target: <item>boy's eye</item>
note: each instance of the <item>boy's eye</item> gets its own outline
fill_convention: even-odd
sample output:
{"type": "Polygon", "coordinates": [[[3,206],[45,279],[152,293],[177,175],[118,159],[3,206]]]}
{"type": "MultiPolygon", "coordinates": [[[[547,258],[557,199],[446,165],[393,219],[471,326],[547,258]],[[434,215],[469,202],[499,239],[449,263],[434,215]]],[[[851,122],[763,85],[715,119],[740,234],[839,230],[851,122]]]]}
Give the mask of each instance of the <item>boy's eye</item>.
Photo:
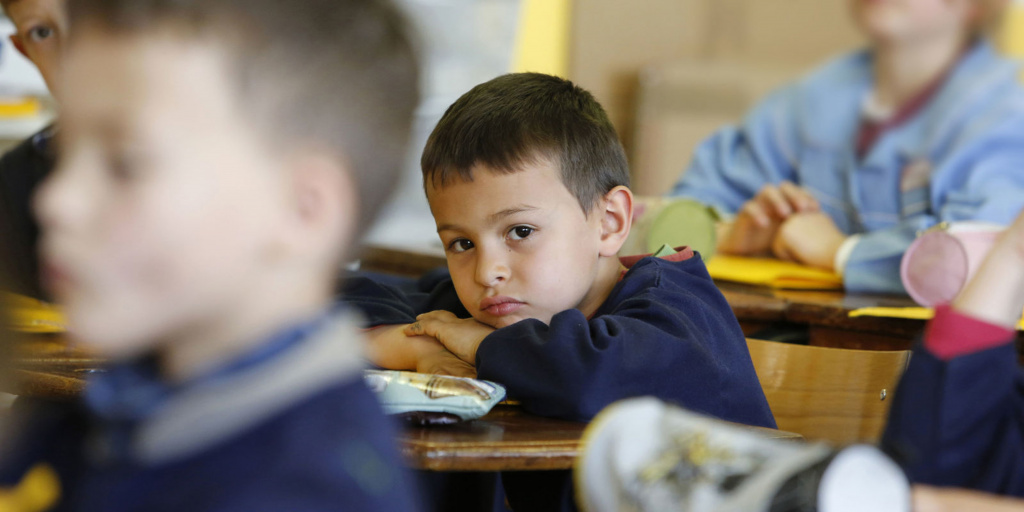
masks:
{"type": "Polygon", "coordinates": [[[524,239],[530,236],[535,230],[534,228],[526,226],[516,226],[510,230],[509,235],[513,240],[519,240],[524,239]]]}
{"type": "Polygon", "coordinates": [[[467,251],[473,248],[473,243],[469,240],[464,238],[460,238],[453,241],[449,244],[449,250],[456,253],[459,253],[467,251]]]}
{"type": "Polygon", "coordinates": [[[36,41],[41,41],[47,39],[53,35],[53,30],[51,27],[43,26],[33,27],[29,32],[29,36],[31,40],[36,41]]]}

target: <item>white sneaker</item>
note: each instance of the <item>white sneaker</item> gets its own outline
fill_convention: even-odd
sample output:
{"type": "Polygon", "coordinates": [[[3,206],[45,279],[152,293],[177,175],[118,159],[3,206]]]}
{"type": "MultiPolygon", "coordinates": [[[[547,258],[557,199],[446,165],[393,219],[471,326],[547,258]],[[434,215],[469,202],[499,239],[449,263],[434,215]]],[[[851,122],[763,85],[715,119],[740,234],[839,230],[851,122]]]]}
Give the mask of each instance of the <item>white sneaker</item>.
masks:
{"type": "Polygon", "coordinates": [[[686,411],[653,398],[639,398],[619,402],[608,407],[589,426],[584,437],[584,451],[576,465],[575,475],[578,505],[586,512],[664,512],[681,511],[704,512],[847,512],[860,511],[883,512],[907,512],[910,508],[909,484],[899,467],[874,447],[859,445],[837,452],[823,444],[812,444],[766,438],[742,427],[686,411]]]}

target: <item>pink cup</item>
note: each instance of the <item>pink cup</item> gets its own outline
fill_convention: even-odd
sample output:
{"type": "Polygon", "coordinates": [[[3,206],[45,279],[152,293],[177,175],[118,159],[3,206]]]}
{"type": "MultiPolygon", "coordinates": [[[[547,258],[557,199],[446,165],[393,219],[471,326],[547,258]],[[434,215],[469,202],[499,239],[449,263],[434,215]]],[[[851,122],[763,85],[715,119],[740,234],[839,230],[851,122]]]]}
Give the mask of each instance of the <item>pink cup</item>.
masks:
{"type": "Polygon", "coordinates": [[[942,223],[922,233],[905,252],[901,262],[901,277],[908,294],[920,305],[930,307],[952,301],[973,275],[1005,227],[992,224],[976,222],[963,222],[952,224],[942,223]]]}

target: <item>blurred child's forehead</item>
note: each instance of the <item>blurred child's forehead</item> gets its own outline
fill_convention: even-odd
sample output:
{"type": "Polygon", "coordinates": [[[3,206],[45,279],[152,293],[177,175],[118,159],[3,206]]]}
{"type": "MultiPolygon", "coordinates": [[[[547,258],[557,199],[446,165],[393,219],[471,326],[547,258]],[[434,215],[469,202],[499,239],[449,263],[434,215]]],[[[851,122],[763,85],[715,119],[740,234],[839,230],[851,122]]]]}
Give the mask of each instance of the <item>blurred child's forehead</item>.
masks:
{"type": "Polygon", "coordinates": [[[99,29],[83,27],[75,38],[65,61],[65,81],[76,92],[66,98],[62,111],[62,122],[70,131],[96,136],[149,136],[153,138],[177,138],[174,129],[196,130],[216,118],[224,118],[234,104],[234,94],[227,73],[228,59],[214,47],[189,43],[182,38],[167,34],[109,34],[99,29]]]}

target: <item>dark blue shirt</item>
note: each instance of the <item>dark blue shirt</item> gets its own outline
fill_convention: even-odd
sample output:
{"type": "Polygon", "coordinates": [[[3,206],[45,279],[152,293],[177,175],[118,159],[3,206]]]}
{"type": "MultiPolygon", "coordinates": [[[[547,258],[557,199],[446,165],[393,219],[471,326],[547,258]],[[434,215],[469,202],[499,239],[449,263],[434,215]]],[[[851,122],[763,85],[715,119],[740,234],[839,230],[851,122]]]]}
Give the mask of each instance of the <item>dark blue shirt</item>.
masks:
{"type": "Polygon", "coordinates": [[[922,346],[916,348],[896,393],[883,439],[885,449],[901,462],[913,482],[939,486],[961,487],[1002,494],[1024,497],[1024,372],[1019,365],[1015,344],[1009,341],[1004,345],[945,361],[939,359],[922,346]]]}
{"type": "Polygon", "coordinates": [[[21,403],[15,417],[23,421],[18,436],[0,444],[0,485],[12,485],[33,465],[46,462],[57,471],[63,492],[57,510],[94,511],[408,511],[418,509],[409,477],[403,472],[394,446],[396,430],[383,415],[375,398],[363,383],[359,357],[359,337],[345,316],[330,315],[285,331],[238,360],[183,385],[169,386],[159,378],[151,361],[141,361],[115,367],[91,382],[85,399],[69,404],[21,403]]]}

